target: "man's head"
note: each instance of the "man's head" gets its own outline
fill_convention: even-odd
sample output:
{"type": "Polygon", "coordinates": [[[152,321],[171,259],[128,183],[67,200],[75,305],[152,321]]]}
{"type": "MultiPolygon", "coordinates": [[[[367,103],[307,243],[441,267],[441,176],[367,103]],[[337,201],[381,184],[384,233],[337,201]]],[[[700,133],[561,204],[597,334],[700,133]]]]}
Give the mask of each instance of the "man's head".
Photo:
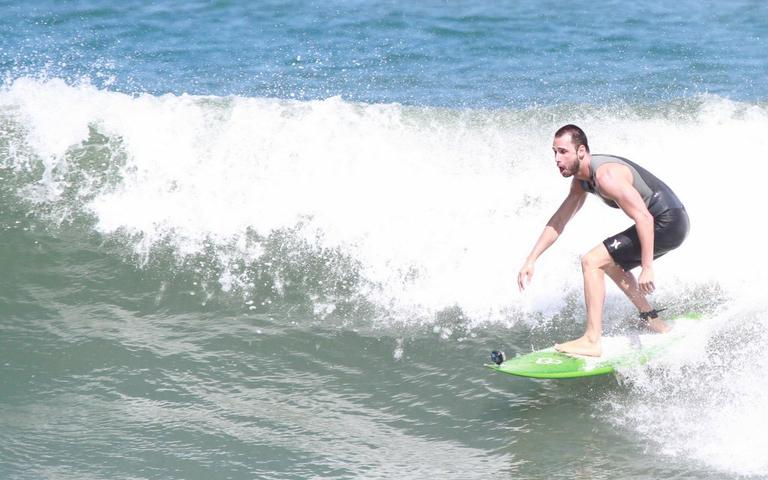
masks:
{"type": "Polygon", "coordinates": [[[552,148],[554,152],[556,162],[561,174],[565,177],[569,177],[575,175],[579,170],[581,164],[581,160],[590,153],[587,137],[583,130],[574,124],[569,124],[559,128],[555,134],[552,148]]]}

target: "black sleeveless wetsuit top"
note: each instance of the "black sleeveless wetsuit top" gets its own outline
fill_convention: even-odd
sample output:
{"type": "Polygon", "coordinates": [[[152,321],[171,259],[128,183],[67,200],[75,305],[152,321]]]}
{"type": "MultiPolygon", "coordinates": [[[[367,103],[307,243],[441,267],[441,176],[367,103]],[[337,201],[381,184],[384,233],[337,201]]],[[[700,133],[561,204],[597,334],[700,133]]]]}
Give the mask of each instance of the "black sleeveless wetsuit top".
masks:
{"type": "Polygon", "coordinates": [[[590,181],[581,180],[581,185],[584,190],[597,195],[609,206],[613,208],[620,208],[613,200],[603,196],[596,186],[595,176],[598,168],[606,163],[617,163],[625,165],[629,168],[633,176],[633,186],[639,193],[652,216],[656,217],[662,213],[674,208],[684,208],[683,204],[675,194],[667,185],[645,169],[625,158],[611,155],[596,154],[591,156],[590,169],[590,181]]]}

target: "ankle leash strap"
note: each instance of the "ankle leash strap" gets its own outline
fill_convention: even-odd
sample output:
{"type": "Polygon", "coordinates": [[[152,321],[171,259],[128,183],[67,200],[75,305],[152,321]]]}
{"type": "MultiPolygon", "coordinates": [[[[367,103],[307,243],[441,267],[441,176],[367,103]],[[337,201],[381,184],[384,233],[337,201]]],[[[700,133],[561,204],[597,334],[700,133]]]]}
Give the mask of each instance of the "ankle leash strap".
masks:
{"type": "Polygon", "coordinates": [[[659,312],[666,310],[666,308],[661,308],[663,309],[655,309],[645,312],[639,312],[639,317],[643,320],[647,320],[655,318],[659,317],[658,316],[659,312]]]}

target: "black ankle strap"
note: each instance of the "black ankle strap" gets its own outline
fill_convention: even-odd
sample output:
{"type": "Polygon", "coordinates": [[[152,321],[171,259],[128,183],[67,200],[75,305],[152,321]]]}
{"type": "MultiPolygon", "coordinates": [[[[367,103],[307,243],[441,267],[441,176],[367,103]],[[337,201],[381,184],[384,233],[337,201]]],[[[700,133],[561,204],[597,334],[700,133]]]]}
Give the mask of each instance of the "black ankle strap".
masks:
{"type": "Polygon", "coordinates": [[[663,309],[655,309],[645,312],[639,312],[639,315],[642,320],[646,320],[653,319],[658,317],[659,312],[666,310],[666,308],[661,308],[663,309]]]}

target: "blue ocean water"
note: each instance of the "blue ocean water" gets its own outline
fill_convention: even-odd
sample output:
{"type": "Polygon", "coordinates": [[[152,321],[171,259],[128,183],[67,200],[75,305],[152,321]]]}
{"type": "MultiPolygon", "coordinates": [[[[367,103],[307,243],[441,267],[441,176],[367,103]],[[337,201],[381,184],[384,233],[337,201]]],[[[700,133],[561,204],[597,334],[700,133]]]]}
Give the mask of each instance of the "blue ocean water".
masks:
{"type": "MultiPolygon", "coordinates": [[[[763,2],[547,2],[363,1],[293,2],[55,2],[0,2],[0,477],[12,479],[407,478],[768,478],[768,388],[755,362],[768,346],[767,284],[751,233],[760,232],[764,166],[758,143],[768,128],[768,6],[763,2]],[[566,383],[503,377],[483,367],[490,349],[523,354],[580,334],[584,317],[579,256],[605,237],[627,227],[627,217],[590,201],[538,263],[534,281],[524,294],[516,289],[517,270],[568,187],[551,162],[551,134],[569,121],[585,127],[594,152],[626,155],[658,175],[679,194],[691,216],[691,233],[684,246],[655,263],[658,290],[652,301],[670,314],[703,312],[701,330],[673,352],[648,365],[609,376],[566,383]]],[[[605,316],[606,334],[629,333],[635,312],[618,291],[609,286],[605,316]]]]}
{"type": "Polygon", "coordinates": [[[496,108],[565,103],[658,102],[709,93],[737,100],[763,100],[766,90],[766,4],[752,1],[716,2],[644,2],[598,1],[568,8],[557,2],[363,2],[359,1],[219,2],[130,2],[91,1],[71,3],[37,1],[28,3],[8,2],[3,9],[0,63],[7,80],[22,75],[64,78],[73,83],[87,77],[95,86],[128,93],[177,94],[292,98],[304,100],[341,96],[350,101],[467,107],[496,108]]]}

